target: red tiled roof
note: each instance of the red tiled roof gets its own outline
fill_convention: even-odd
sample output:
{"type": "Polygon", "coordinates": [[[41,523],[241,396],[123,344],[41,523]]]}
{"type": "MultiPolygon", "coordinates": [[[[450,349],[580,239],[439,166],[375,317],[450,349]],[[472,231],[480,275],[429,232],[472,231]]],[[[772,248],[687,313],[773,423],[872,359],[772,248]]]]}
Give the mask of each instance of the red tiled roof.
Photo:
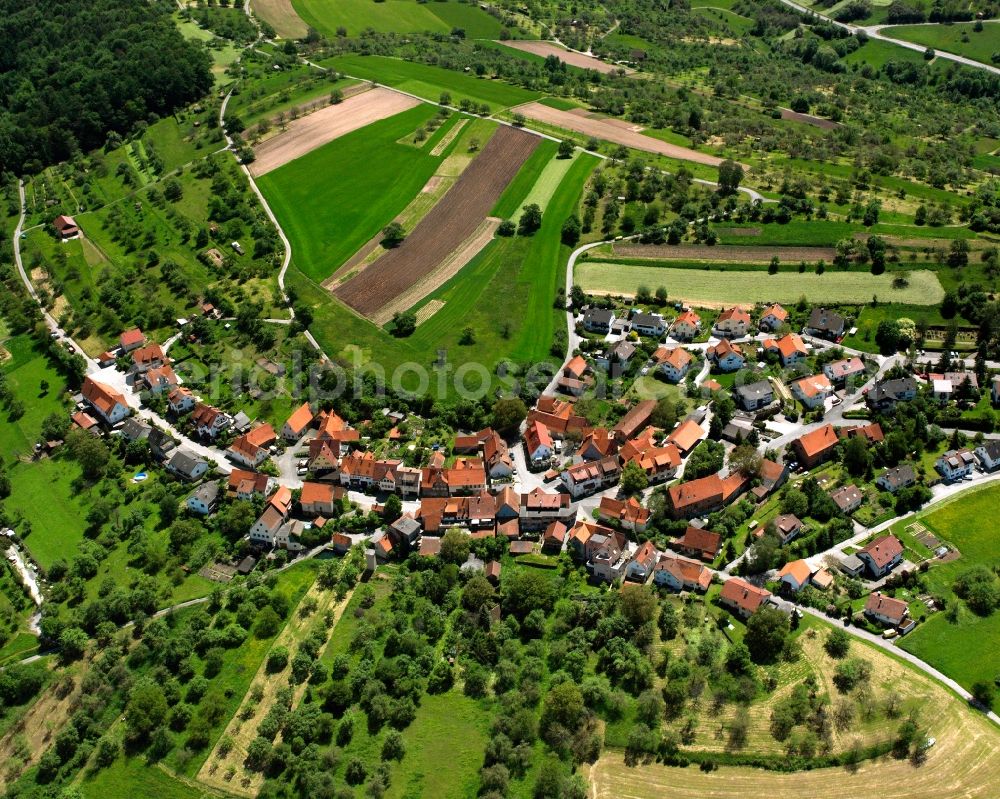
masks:
{"type": "Polygon", "coordinates": [[[334,486],[330,483],[305,482],[302,486],[300,497],[300,503],[304,505],[318,503],[328,503],[333,501],[334,497],[334,486]]]}
{"type": "Polygon", "coordinates": [[[82,388],[82,396],[103,414],[109,415],[117,404],[125,405],[127,404],[123,395],[112,388],[87,376],[84,381],[82,388]]]}
{"type": "Polygon", "coordinates": [[[828,378],[822,373],[802,378],[794,382],[793,386],[797,389],[799,393],[806,397],[811,398],[821,394],[831,392],[833,388],[828,378]]]}
{"type": "Polygon", "coordinates": [[[908,612],[908,606],[906,602],[884,595],[879,592],[873,592],[867,599],[865,607],[865,612],[876,613],[898,624],[903,621],[908,612]]]}
{"type": "Polygon", "coordinates": [[[676,445],[682,452],[686,452],[693,448],[706,434],[702,427],[692,419],[687,419],[672,431],[667,437],[667,441],[676,445]]]}
{"type": "Polygon", "coordinates": [[[751,614],[757,610],[771,595],[769,591],[755,586],[739,578],[732,578],[726,581],[720,594],[720,598],[733,604],[751,614]]]}
{"type": "Polygon", "coordinates": [[[683,535],[674,541],[675,546],[682,549],[699,551],[714,558],[721,546],[721,534],[704,529],[688,526],[683,535]]]}
{"type": "Polygon", "coordinates": [[[313,419],[313,413],[308,403],[304,403],[293,412],[285,423],[295,435],[301,434],[311,423],[313,419]]]}
{"type": "Polygon", "coordinates": [[[879,569],[881,569],[896,557],[902,554],[903,550],[901,542],[895,536],[887,535],[875,539],[860,551],[868,554],[879,569]]]}
{"type": "Polygon", "coordinates": [[[796,439],[797,445],[807,458],[812,458],[827,451],[838,443],[837,435],[832,425],[827,424],[796,439]]]}
{"type": "Polygon", "coordinates": [[[120,342],[121,346],[128,348],[142,343],[145,339],[144,335],[140,328],[134,328],[120,334],[120,342]]]}
{"type": "Polygon", "coordinates": [[[805,560],[799,559],[785,564],[777,575],[779,580],[787,575],[793,577],[799,586],[805,585],[809,581],[811,574],[811,568],[805,560]]]}

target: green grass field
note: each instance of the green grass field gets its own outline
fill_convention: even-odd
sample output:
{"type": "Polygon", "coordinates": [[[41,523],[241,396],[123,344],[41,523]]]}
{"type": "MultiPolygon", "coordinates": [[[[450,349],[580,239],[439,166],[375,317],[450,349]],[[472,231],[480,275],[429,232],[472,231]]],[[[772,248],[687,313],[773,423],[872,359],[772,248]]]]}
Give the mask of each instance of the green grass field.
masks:
{"type": "Polygon", "coordinates": [[[875,337],[879,323],[884,320],[895,320],[901,318],[910,318],[917,322],[924,321],[931,325],[943,325],[948,322],[940,315],[939,308],[933,305],[914,305],[886,304],[875,307],[868,305],[862,309],[855,322],[857,333],[846,337],[843,342],[846,347],[874,353],[879,353],[879,348],[875,341],[875,337]]]}
{"type": "MultiPolygon", "coordinates": [[[[998,670],[996,654],[1000,649],[1000,611],[984,618],[973,614],[954,594],[952,588],[956,577],[974,565],[982,565],[995,570],[1000,564],[1000,551],[997,547],[995,515],[1000,497],[1000,488],[995,485],[963,493],[950,502],[921,516],[919,521],[941,539],[955,546],[962,555],[958,560],[933,564],[925,576],[930,592],[945,596],[950,604],[962,604],[957,622],[950,622],[945,613],[937,613],[901,641],[901,646],[950,676],[967,689],[978,680],[994,681],[998,670]]],[[[994,710],[1000,709],[1000,697],[994,703],[994,710]]],[[[911,520],[897,526],[905,527],[911,520]]]]}
{"type": "Polygon", "coordinates": [[[877,224],[868,229],[858,223],[815,220],[794,220],[785,224],[737,224],[720,223],[715,226],[719,244],[749,246],[783,245],[788,246],[835,246],[839,240],[852,237],[855,232],[869,232],[879,235],[906,239],[933,238],[949,239],[956,238],[974,239],[975,234],[966,227],[936,227],[890,224],[877,224]]]}
{"type": "Polygon", "coordinates": [[[867,64],[876,69],[880,69],[889,62],[920,64],[926,62],[921,53],[887,42],[874,39],[869,39],[867,43],[840,59],[847,64],[867,64]]]}
{"type": "Polygon", "coordinates": [[[428,150],[397,143],[434,116],[434,108],[419,106],[341,137],[259,178],[258,182],[290,240],[296,266],[312,279],[322,281],[403,210],[429,179],[442,159],[430,155],[428,150]]]}
{"type": "Polygon", "coordinates": [[[530,191],[513,213],[505,215],[512,217],[519,214],[522,208],[530,204],[537,204],[545,213],[549,204],[575,160],[575,158],[557,159],[559,158],[550,158],[535,181],[530,191]]]}
{"type": "Polygon", "coordinates": [[[540,94],[509,84],[438,67],[381,56],[346,55],[324,60],[321,65],[356,78],[375,81],[413,94],[434,103],[438,102],[442,92],[450,93],[453,105],[467,99],[478,104],[485,103],[493,110],[515,106],[538,98],[540,94]]]}
{"type": "Polygon", "coordinates": [[[143,757],[121,757],[106,768],[88,775],[79,785],[80,793],[85,799],[101,799],[112,796],[158,797],[156,799],[207,799],[217,794],[188,785],[172,776],[161,766],[148,764],[143,757]]]}
{"type": "Polygon", "coordinates": [[[928,305],[940,302],[944,292],[935,274],[927,269],[907,272],[909,284],[906,288],[893,288],[893,274],[873,275],[869,273],[827,271],[823,274],[789,272],[767,275],[762,272],[684,269],[665,267],[582,262],[576,265],[575,281],[586,291],[617,294],[634,294],[640,286],[655,287],[665,285],[671,298],[705,303],[752,302],[773,302],[793,303],[803,296],[831,303],[863,303],[877,295],[881,301],[928,305]]]}
{"type": "Polygon", "coordinates": [[[729,9],[705,6],[698,8],[693,8],[692,13],[719,25],[715,33],[719,35],[741,36],[750,30],[754,24],[752,20],[729,9]]]}
{"type": "Polygon", "coordinates": [[[6,463],[12,461],[17,455],[30,453],[37,438],[43,421],[49,414],[63,411],[66,406],[64,400],[65,381],[50,365],[47,358],[36,350],[32,338],[27,335],[19,335],[0,343],[2,347],[10,352],[11,358],[3,364],[2,369],[14,397],[23,404],[25,411],[23,416],[15,420],[11,419],[6,411],[0,411],[0,455],[6,463]],[[49,388],[43,392],[41,388],[42,381],[47,381],[49,388]]]}
{"type": "Polygon", "coordinates": [[[974,23],[957,23],[946,25],[909,25],[893,26],[882,32],[884,35],[967,57],[988,64],[992,63],[991,56],[1000,50],[1000,22],[986,20],[983,24],[983,30],[978,32],[974,31],[974,23]]]}
{"type": "Polygon", "coordinates": [[[334,36],[339,28],[346,28],[349,35],[355,36],[368,27],[380,32],[412,33],[419,32],[447,33],[456,28],[462,28],[468,38],[494,39],[498,37],[501,27],[499,20],[482,11],[478,6],[452,2],[419,3],[414,0],[383,0],[377,3],[370,0],[293,0],[293,7],[305,22],[328,36],[334,36]]]}

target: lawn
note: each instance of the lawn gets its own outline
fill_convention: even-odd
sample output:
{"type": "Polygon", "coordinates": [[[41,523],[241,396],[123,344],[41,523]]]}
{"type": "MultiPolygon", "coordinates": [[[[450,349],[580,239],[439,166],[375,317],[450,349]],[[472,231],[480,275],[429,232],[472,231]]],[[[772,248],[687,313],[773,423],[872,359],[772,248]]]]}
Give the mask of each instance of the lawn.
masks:
{"type": "Polygon", "coordinates": [[[688,300],[693,303],[768,302],[795,303],[801,296],[834,304],[871,301],[873,295],[877,295],[880,300],[912,304],[929,305],[941,302],[944,292],[934,272],[921,270],[907,272],[908,287],[898,289],[893,287],[893,274],[873,275],[869,273],[827,271],[823,274],[788,272],[766,275],[761,272],[697,269],[611,264],[587,261],[577,264],[574,279],[586,291],[615,294],[635,294],[639,287],[666,286],[671,298],[688,300]]]}
{"type": "MultiPolygon", "coordinates": [[[[952,623],[945,613],[937,613],[901,641],[902,647],[928,662],[967,688],[979,680],[993,681],[999,672],[995,654],[1000,648],[1000,611],[985,618],[975,615],[954,595],[952,587],[957,576],[974,565],[982,565],[995,570],[1000,564],[1000,552],[996,545],[995,515],[1000,497],[1000,487],[994,485],[964,492],[945,504],[919,516],[919,521],[940,539],[953,545],[962,555],[957,560],[933,564],[925,576],[930,592],[945,596],[949,604],[961,604],[957,620],[952,623]]],[[[994,709],[1000,709],[1000,700],[994,700],[994,709]]],[[[909,520],[898,525],[904,527],[913,522],[909,520]]]]}
{"type": "Polygon", "coordinates": [[[311,279],[322,281],[403,210],[429,179],[442,159],[430,155],[428,151],[397,142],[432,118],[435,112],[430,106],[419,106],[341,137],[259,178],[258,183],[290,240],[296,266],[311,279]]]}
{"type": "Polygon", "coordinates": [[[991,56],[1000,50],[1000,22],[985,21],[982,26],[983,30],[976,32],[973,23],[957,23],[946,25],[909,25],[893,26],[883,31],[884,35],[967,57],[988,64],[992,63],[991,56]]]}
{"type": "Polygon", "coordinates": [[[509,84],[434,66],[381,56],[344,55],[324,60],[321,65],[353,77],[379,82],[437,103],[442,92],[450,93],[453,105],[467,99],[478,104],[485,103],[495,110],[525,103],[538,98],[540,94],[509,84]]]}
{"type": "Polygon", "coordinates": [[[879,323],[884,320],[895,320],[901,318],[911,318],[916,322],[925,321],[931,325],[943,325],[948,322],[941,317],[938,306],[890,304],[881,304],[877,306],[866,305],[861,311],[855,322],[857,333],[847,336],[843,343],[848,347],[874,353],[880,352],[875,337],[879,323]]]}
{"type": "Polygon", "coordinates": [[[379,3],[368,0],[293,0],[292,5],[303,20],[322,33],[332,37],[342,27],[347,29],[348,35],[355,36],[368,27],[380,32],[412,33],[423,32],[449,33],[453,28],[463,28],[468,38],[497,38],[501,27],[500,22],[475,6],[451,2],[419,3],[414,0],[383,0],[379,3]]]}
{"type": "Polygon", "coordinates": [[[46,356],[38,352],[30,335],[19,335],[2,342],[1,347],[9,352],[11,356],[1,367],[14,398],[23,403],[24,413],[18,420],[11,419],[7,411],[0,411],[0,457],[9,464],[17,455],[30,453],[38,437],[43,420],[51,413],[63,412],[66,406],[64,398],[65,381],[50,365],[46,356]],[[48,382],[48,388],[42,391],[42,381],[48,382]]]}

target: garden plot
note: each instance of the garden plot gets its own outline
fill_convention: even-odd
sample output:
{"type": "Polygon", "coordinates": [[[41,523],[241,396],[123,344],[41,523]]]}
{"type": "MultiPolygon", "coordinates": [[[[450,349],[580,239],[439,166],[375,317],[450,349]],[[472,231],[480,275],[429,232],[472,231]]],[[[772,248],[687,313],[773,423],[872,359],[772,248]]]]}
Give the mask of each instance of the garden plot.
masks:
{"type": "Polygon", "coordinates": [[[250,169],[255,176],[263,175],[314,150],[331,141],[380,120],[390,117],[419,105],[419,100],[383,88],[373,88],[292,122],[285,132],[260,144],[254,151],[255,159],[250,169]]]}

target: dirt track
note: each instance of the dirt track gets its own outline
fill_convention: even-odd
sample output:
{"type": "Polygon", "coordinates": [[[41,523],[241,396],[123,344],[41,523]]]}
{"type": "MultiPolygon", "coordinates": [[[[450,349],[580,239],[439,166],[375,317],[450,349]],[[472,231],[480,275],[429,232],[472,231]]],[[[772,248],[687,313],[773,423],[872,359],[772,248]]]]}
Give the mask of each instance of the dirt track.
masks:
{"type": "Polygon", "coordinates": [[[815,247],[749,246],[722,245],[710,246],[616,244],[613,248],[615,257],[644,258],[663,260],[694,260],[740,262],[769,262],[772,256],[777,256],[782,263],[796,262],[800,261],[813,262],[824,259],[830,262],[836,255],[836,248],[815,247]]]}
{"type": "Polygon", "coordinates": [[[253,0],[252,7],[255,14],[273,27],[278,36],[289,39],[305,37],[308,32],[308,25],[299,17],[290,0],[253,0]]]}
{"type": "Polygon", "coordinates": [[[507,40],[500,43],[508,47],[543,57],[554,56],[568,65],[584,69],[588,69],[604,74],[608,74],[623,68],[626,73],[635,73],[634,69],[611,64],[591,56],[566,50],[558,45],[547,41],[531,40],[507,40]]]}
{"type": "Polygon", "coordinates": [[[520,113],[530,119],[557,126],[636,149],[664,155],[673,158],[717,167],[724,159],[663,141],[623,128],[619,121],[594,119],[567,111],[563,111],[534,102],[530,102],[513,108],[511,112],[520,113]]]}
{"type": "Polygon", "coordinates": [[[424,279],[476,232],[509,183],[540,142],[539,137],[505,126],[499,128],[481,152],[464,171],[457,182],[422,220],[399,247],[387,253],[358,275],[336,289],[335,294],[343,301],[362,314],[370,317],[424,279]]]}
{"type": "Polygon", "coordinates": [[[263,175],[341,136],[380,120],[402,112],[418,105],[419,101],[404,95],[381,88],[374,88],[355,95],[336,105],[331,105],[290,123],[286,131],[262,143],[255,148],[255,161],[249,168],[254,176],[263,175]]]}

